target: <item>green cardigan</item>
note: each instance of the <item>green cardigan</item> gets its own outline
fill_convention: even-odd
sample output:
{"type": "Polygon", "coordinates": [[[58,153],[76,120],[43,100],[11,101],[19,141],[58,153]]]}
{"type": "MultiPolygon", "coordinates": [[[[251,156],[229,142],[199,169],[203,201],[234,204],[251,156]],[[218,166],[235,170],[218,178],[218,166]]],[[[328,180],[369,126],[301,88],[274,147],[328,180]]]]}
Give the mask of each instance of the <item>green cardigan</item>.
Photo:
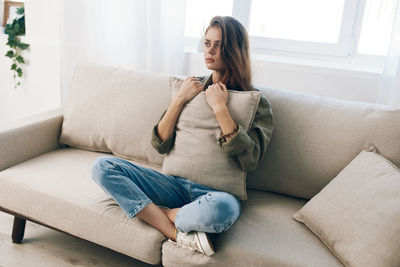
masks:
{"type": "MultiPolygon", "coordinates": [[[[239,132],[233,138],[222,144],[221,148],[224,153],[231,158],[232,162],[242,171],[251,171],[256,169],[263,160],[266,150],[270,142],[273,130],[273,116],[271,104],[262,93],[253,123],[249,131],[247,133],[243,128],[239,127],[239,132]]],[[[167,110],[165,110],[157,123],[153,128],[152,134],[151,143],[155,150],[161,154],[168,153],[172,148],[175,140],[176,132],[175,130],[168,138],[163,141],[158,137],[158,125],[165,114],[167,110]]],[[[204,84],[204,91],[211,83],[211,75],[209,76],[196,77],[204,84]]],[[[251,88],[254,90],[259,91],[257,88],[251,88]]]]}

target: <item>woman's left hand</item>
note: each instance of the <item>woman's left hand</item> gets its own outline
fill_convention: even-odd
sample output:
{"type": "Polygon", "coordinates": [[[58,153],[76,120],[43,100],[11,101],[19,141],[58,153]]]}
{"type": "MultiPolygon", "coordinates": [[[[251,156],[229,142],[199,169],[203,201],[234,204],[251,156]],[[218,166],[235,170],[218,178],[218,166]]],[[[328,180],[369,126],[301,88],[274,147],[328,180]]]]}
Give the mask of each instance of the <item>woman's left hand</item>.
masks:
{"type": "Polygon", "coordinates": [[[220,83],[216,83],[209,86],[205,91],[206,95],[206,99],[209,106],[215,111],[217,108],[222,107],[227,105],[228,97],[228,92],[226,87],[225,84],[220,83]]]}

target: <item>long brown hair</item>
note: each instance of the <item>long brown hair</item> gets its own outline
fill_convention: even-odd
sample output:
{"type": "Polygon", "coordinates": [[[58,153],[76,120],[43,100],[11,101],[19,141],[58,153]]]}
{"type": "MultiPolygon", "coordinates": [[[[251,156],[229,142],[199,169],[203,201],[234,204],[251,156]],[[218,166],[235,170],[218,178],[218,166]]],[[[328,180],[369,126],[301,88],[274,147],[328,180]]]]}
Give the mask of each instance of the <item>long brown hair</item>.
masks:
{"type": "Polygon", "coordinates": [[[228,16],[216,16],[211,19],[210,23],[205,32],[206,33],[210,27],[218,27],[221,31],[222,36],[221,45],[221,57],[225,64],[226,68],[221,78],[221,82],[227,85],[228,89],[245,91],[249,91],[253,90],[251,84],[251,73],[249,49],[249,39],[247,31],[243,25],[239,21],[232,17],[228,16]]]}

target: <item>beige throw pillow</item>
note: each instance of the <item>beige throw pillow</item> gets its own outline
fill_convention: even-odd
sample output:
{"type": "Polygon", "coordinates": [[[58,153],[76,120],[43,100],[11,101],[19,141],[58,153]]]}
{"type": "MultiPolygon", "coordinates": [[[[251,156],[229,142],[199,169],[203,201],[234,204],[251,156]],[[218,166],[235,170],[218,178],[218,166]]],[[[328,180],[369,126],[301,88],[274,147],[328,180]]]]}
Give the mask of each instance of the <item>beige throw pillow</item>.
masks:
{"type": "MultiPolygon", "coordinates": [[[[228,156],[223,153],[219,144],[218,139],[220,132],[220,127],[214,113],[207,103],[204,90],[184,106],[178,119],[176,126],[176,136],[174,146],[165,158],[163,164],[162,173],[183,177],[206,186],[233,194],[243,200],[247,199],[246,190],[246,172],[239,170],[230,159],[228,156]]],[[[239,126],[248,131],[252,125],[260,99],[260,92],[256,91],[240,91],[228,90],[228,101],[227,105],[233,119],[239,126]]],[[[174,77],[170,77],[170,83],[172,91],[172,96],[176,95],[183,81],[174,77]]]]}
{"type": "Polygon", "coordinates": [[[378,153],[374,145],[367,143],[362,150],[335,178],[304,206],[294,214],[293,218],[303,223],[315,233],[346,266],[400,266],[400,170],[388,160],[378,153]]]}

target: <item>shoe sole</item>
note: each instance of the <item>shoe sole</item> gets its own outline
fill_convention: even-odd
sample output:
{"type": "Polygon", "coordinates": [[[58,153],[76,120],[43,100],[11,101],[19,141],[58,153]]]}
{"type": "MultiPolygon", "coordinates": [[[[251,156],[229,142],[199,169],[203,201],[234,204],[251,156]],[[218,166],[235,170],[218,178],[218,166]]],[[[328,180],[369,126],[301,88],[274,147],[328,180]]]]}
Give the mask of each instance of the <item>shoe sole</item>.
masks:
{"type": "Polygon", "coordinates": [[[198,237],[203,250],[205,255],[210,256],[214,254],[215,254],[215,250],[211,242],[208,238],[206,234],[207,233],[201,232],[197,232],[198,237]]]}

